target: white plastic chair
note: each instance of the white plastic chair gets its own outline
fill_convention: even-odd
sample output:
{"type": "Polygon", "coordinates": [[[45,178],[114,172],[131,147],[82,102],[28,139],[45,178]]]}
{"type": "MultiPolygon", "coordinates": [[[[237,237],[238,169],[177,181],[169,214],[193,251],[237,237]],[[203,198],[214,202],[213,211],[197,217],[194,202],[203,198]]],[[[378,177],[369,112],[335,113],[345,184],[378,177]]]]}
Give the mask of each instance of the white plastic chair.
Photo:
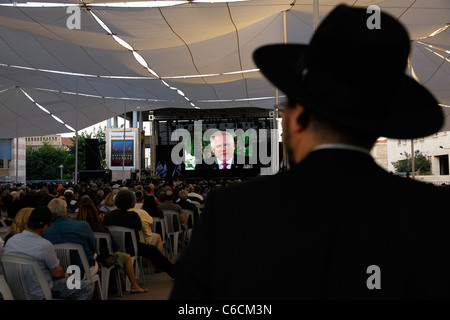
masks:
{"type": "Polygon", "coordinates": [[[188,242],[189,244],[194,225],[194,213],[192,210],[186,209],[182,209],[183,214],[184,213],[186,220],[185,224],[187,236],[187,244],[188,242]]]}
{"type": "MultiPolygon", "coordinates": [[[[24,268],[31,267],[33,270],[41,287],[45,300],[52,300],[52,293],[44,274],[36,261],[28,258],[5,254],[0,254],[0,263],[3,268],[3,272],[11,294],[14,300],[30,300],[30,298],[24,274],[24,268]]],[[[3,293],[3,287],[2,289],[2,295],[3,293]]]]}
{"type": "Polygon", "coordinates": [[[0,275],[0,294],[3,300],[14,300],[14,298],[8,284],[5,279],[3,275],[0,275]]]}
{"type": "MultiPolygon", "coordinates": [[[[9,231],[10,227],[8,226],[2,226],[0,221],[0,237],[4,240],[6,237],[9,231]]],[[[1,217],[0,215],[0,219],[1,221],[1,217]]]]}
{"type": "Polygon", "coordinates": [[[92,275],[87,257],[83,248],[81,245],[73,243],[61,243],[57,244],[53,244],[56,254],[60,262],[61,267],[65,270],[67,270],[67,267],[71,265],[76,265],[71,260],[70,251],[77,251],[81,261],[82,265],[81,267],[84,269],[84,276],[82,280],[88,280],[93,286],[97,285],[98,293],[100,300],[104,300],[100,277],[98,274],[92,275]]]}
{"type": "MultiPolygon", "coordinates": [[[[99,263],[100,267],[101,279],[103,294],[104,299],[107,300],[109,291],[109,282],[111,270],[115,273],[115,281],[117,290],[119,295],[122,296],[122,286],[120,278],[120,268],[116,266],[107,267],[101,263],[99,263]]],[[[93,232],[97,242],[97,250],[100,250],[101,241],[104,240],[107,246],[109,255],[113,255],[114,253],[112,248],[112,244],[111,237],[108,233],[98,232],[93,232]]]]}
{"type": "Polygon", "coordinates": [[[179,216],[178,212],[170,210],[163,210],[163,212],[165,219],[166,231],[169,239],[172,239],[169,237],[173,236],[173,241],[171,244],[172,249],[172,253],[173,255],[177,254],[178,250],[178,245],[179,235],[183,233],[181,227],[180,219],[179,216]],[[177,226],[179,227],[175,228],[174,222],[177,221],[177,226]]]}
{"type": "Polygon", "coordinates": [[[167,239],[166,228],[165,223],[165,219],[162,219],[158,217],[153,217],[153,223],[151,227],[153,233],[158,233],[159,229],[161,230],[161,238],[163,246],[164,254],[166,257],[170,259],[172,257],[174,257],[168,254],[172,252],[171,248],[169,251],[168,246],[170,247],[170,241],[166,241],[167,239]],[[157,228],[157,225],[161,226],[159,227],[161,228],[157,228]]]}
{"type": "MultiPolygon", "coordinates": [[[[140,285],[145,285],[145,278],[141,259],[139,259],[138,252],[138,248],[136,234],[134,229],[118,226],[108,226],[108,228],[117,243],[119,247],[119,251],[126,252],[126,241],[125,241],[127,233],[131,234],[132,244],[133,242],[134,255],[130,254],[132,262],[135,268],[135,276],[139,279],[140,285]]],[[[129,291],[131,290],[131,283],[126,276],[126,290],[129,291]]]]}
{"type": "MultiPolygon", "coordinates": [[[[153,274],[152,264],[151,259],[147,258],[146,259],[148,263],[149,271],[150,274],[153,274]]],[[[142,240],[141,242],[145,243],[145,236],[143,230],[139,230],[139,235],[142,240]]],[[[139,259],[139,263],[141,263],[143,267],[143,263],[144,258],[143,256],[139,256],[138,259],[139,259]]]]}

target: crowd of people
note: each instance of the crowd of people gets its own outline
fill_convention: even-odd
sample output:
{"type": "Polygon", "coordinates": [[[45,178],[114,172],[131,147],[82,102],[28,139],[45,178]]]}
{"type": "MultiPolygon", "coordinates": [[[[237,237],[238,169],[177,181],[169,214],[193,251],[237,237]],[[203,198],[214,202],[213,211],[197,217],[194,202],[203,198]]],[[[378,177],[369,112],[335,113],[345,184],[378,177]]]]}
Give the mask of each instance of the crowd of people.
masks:
{"type": "MultiPolygon", "coordinates": [[[[232,181],[210,182],[202,181],[192,186],[181,181],[143,184],[11,186],[1,193],[2,223],[12,226],[4,249],[5,253],[24,254],[36,257],[51,283],[56,296],[72,299],[91,299],[92,289],[85,285],[76,298],[59,285],[65,275],[50,244],[66,239],[83,242],[93,273],[98,259],[90,230],[115,225],[141,230],[151,219],[142,219],[142,213],[157,218],[166,207],[179,212],[181,224],[186,220],[181,209],[189,203],[197,208],[197,217],[201,214],[189,245],[173,265],[159,250],[159,236],[145,233],[138,246],[141,255],[148,257],[174,280],[170,300],[239,300],[350,299],[355,300],[450,299],[450,257],[446,254],[450,240],[449,189],[398,177],[387,172],[377,165],[370,152],[378,137],[401,139],[414,139],[434,134],[442,128],[445,119],[443,110],[431,92],[405,72],[411,49],[411,37],[398,18],[377,10],[375,16],[368,16],[369,9],[341,4],[330,11],[317,28],[309,44],[285,43],[265,45],[253,52],[253,59],[262,74],[287,97],[279,107],[282,114],[283,143],[290,165],[290,170],[221,189],[232,181]],[[272,230],[282,230],[283,244],[270,235],[272,230]],[[272,201],[261,199],[273,185],[270,194],[272,201]],[[370,21],[378,21],[379,26],[372,26],[370,21]],[[330,60],[330,47],[334,54],[330,60]]],[[[226,155],[226,138],[218,148],[226,155]]],[[[30,295],[42,297],[32,285],[30,295]]],[[[123,258],[134,253],[128,247],[123,258]]],[[[219,164],[225,169],[229,164],[224,162],[219,164]]]]}
{"type": "MultiPolygon", "coordinates": [[[[82,289],[76,295],[62,287],[62,279],[69,277],[59,264],[51,245],[59,243],[76,243],[82,245],[91,268],[82,272],[98,273],[100,263],[109,267],[115,265],[122,267],[131,284],[131,293],[141,293],[149,291],[137,283],[131,258],[135,253],[130,242],[126,244],[126,252],[120,252],[117,244],[107,226],[120,226],[135,229],[138,242],[138,254],[150,260],[157,271],[164,271],[174,280],[174,265],[164,254],[163,241],[160,230],[152,233],[153,218],[164,218],[163,211],[169,209],[178,212],[183,229],[191,227],[199,217],[209,190],[240,182],[238,181],[197,181],[193,185],[182,180],[171,181],[132,182],[124,184],[120,181],[72,184],[42,183],[5,185],[0,188],[0,226],[10,229],[0,244],[0,252],[33,258],[38,261],[52,290],[53,297],[68,299],[92,299],[93,290],[91,285],[84,283],[82,289]],[[94,232],[102,232],[111,234],[114,255],[110,255],[106,247],[97,248],[94,232]],[[193,220],[188,225],[182,209],[187,209],[193,211],[193,220]],[[26,245],[32,239],[36,239],[26,245]]],[[[29,290],[31,299],[43,299],[43,294],[35,283],[29,290]]]]}

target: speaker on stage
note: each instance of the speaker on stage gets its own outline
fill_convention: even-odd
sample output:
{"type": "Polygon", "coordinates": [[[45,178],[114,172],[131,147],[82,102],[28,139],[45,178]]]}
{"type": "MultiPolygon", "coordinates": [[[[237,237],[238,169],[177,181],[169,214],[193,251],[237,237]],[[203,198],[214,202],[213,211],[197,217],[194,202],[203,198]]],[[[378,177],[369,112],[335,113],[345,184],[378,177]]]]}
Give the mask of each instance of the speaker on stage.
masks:
{"type": "Polygon", "coordinates": [[[100,159],[99,144],[98,139],[85,139],[85,160],[86,170],[99,170],[100,168],[100,159]]]}

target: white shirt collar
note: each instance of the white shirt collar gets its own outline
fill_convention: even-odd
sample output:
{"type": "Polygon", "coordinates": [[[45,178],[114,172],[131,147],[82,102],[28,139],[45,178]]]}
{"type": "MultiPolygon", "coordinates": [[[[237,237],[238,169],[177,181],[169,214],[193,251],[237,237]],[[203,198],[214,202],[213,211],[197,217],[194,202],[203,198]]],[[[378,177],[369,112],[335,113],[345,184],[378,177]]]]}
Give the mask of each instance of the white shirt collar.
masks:
{"type": "MultiPolygon", "coordinates": [[[[233,157],[232,157],[226,161],[227,165],[227,169],[229,168],[233,161],[233,157]]],[[[217,162],[219,166],[219,168],[221,168],[223,161],[222,161],[218,158],[217,157],[217,162]]]]}
{"type": "Polygon", "coordinates": [[[322,144],[315,147],[311,150],[311,152],[319,150],[328,149],[334,149],[349,150],[361,152],[370,155],[370,151],[364,148],[352,145],[339,143],[328,143],[326,144],[322,144]]]}

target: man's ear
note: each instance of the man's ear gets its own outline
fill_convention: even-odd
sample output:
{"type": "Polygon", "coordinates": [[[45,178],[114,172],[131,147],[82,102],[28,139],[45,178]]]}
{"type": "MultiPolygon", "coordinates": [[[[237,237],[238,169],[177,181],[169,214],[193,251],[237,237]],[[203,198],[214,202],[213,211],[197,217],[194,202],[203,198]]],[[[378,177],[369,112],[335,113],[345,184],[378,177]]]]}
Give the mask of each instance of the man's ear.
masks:
{"type": "Polygon", "coordinates": [[[310,112],[300,105],[301,109],[302,109],[301,112],[297,118],[297,123],[304,129],[307,127],[310,121],[310,112]]]}
{"type": "Polygon", "coordinates": [[[300,132],[304,130],[308,125],[309,121],[309,117],[310,113],[307,111],[305,109],[302,105],[298,104],[296,104],[295,110],[292,119],[295,119],[295,122],[291,124],[294,129],[295,132],[300,132]]]}

